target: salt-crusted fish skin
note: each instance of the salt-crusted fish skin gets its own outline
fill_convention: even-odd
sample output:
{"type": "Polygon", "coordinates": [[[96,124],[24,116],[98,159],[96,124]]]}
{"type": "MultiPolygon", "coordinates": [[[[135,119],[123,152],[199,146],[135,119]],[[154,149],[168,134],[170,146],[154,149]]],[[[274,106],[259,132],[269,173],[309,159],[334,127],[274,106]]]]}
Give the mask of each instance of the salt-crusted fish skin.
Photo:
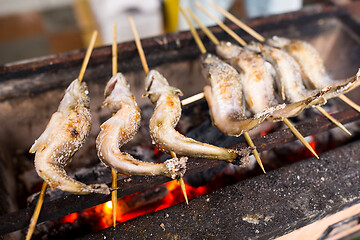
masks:
{"type": "Polygon", "coordinates": [[[130,91],[130,87],[125,78],[121,73],[117,73],[109,80],[105,88],[105,98],[104,105],[107,105],[112,112],[114,112],[113,116],[101,125],[101,130],[96,141],[96,145],[99,159],[106,165],[116,170],[119,174],[136,175],[162,175],[174,178],[182,178],[186,169],[186,162],[187,158],[172,158],[160,164],[141,161],[136,159],[128,153],[121,152],[120,147],[132,139],[139,129],[141,117],[141,112],[136,102],[134,97],[130,91]]]}
{"type": "Polygon", "coordinates": [[[268,45],[264,45],[256,42],[252,42],[246,47],[261,54],[265,60],[271,63],[274,68],[276,72],[275,77],[277,85],[278,91],[283,100],[286,100],[292,103],[304,100],[303,99],[316,94],[315,91],[306,89],[302,79],[300,66],[294,58],[284,50],[272,47],[268,45]]]}
{"type": "Polygon", "coordinates": [[[258,54],[253,51],[228,42],[222,42],[215,48],[218,55],[237,69],[240,73],[242,83],[247,104],[249,108],[254,114],[261,115],[267,114],[271,115],[270,120],[280,120],[299,115],[307,106],[307,104],[313,100],[312,98],[289,104],[279,104],[275,98],[275,90],[273,86],[274,82],[271,71],[265,61],[258,54]]]}
{"type": "Polygon", "coordinates": [[[357,76],[343,80],[331,80],[326,71],[322,60],[316,49],[307,42],[299,40],[291,40],[286,38],[274,36],[273,38],[267,40],[267,43],[273,46],[284,50],[290,54],[297,62],[300,66],[304,82],[310,88],[316,88],[317,94],[320,97],[311,102],[308,107],[325,104],[327,100],[348,92],[359,86],[359,80],[357,76]]]}
{"type": "Polygon", "coordinates": [[[301,69],[302,76],[305,84],[308,88],[316,88],[321,89],[333,85],[333,82],[330,78],[326,72],[323,62],[319,54],[315,48],[308,43],[304,41],[298,40],[292,40],[282,37],[275,36],[267,40],[267,44],[274,47],[281,48],[288,52],[298,63],[301,69]]]}
{"type": "Polygon", "coordinates": [[[274,94],[274,80],[268,67],[263,59],[259,55],[252,51],[234,44],[227,42],[222,42],[216,47],[216,51],[219,56],[224,59],[237,69],[240,74],[244,93],[245,100],[250,111],[254,113],[259,113],[264,109],[276,105],[276,100],[274,94]]]}
{"type": "Polygon", "coordinates": [[[86,83],[82,83],[76,78],[67,89],[57,111],[53,114],[51,119],[42,135],[35,142],[31,148],[29,153],[35,153],[35,168],[38,174],[52,189],[57,188],[64,191],[76,194],[85,194],[94,193],[109,194],[110,191],[106,184],[97,184],[87,185],[71,178],[67,174],[64,168],[70,162],[72,157],[83,144],[89,133],[91,125],[91,117],[89,107],[90,100],[88,96],[88,92],[86,83]]]}
{"type": "Polygon", "coordinates": [[[246,118],[245,113],[245,105],[243,97],[243,91],[239,73],[230,65],[221,60],[213,54],[205,54],[201,57],[201,61],[203,70],[203,74],[210,82],[211,86],[204,86],[204,94],[209,106],[211,116],[214,124],[225,134],[235,136],[240,136],[243,132],[248,131],[256,127],[266,119],[269,114],[265,114],[261,115],[257,118],[246,118]]]}

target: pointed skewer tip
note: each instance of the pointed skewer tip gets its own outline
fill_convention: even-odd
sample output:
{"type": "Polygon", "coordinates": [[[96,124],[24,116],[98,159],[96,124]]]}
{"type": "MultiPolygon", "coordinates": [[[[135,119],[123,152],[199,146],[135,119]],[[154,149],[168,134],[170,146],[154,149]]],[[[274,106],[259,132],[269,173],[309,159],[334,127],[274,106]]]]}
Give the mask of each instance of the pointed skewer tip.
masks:
{"type": "Polygon", "coordinates": [[[253,153],[254,156],[257,162],[264,173],[266,173],[265,169],[264,168],[259,154],[251,138],[249,133],[248,132],[244,132],[244,136],[246,141],[250,147],[254,148],[253,153]]]}
{"type": "Polygon", "coordinates": [[[188,199],[186,191],[186,188],[183,178],[180,178],[179,181],[180,186],[185,199],[187,205],[189,205],[188,199]]]}
{"type": "Polygon", "coordinates": [[[319,157],[315,151],[305,139],[302,135],[295,127],[286,117],[283,121],[289,128],[292,132],[298,139],[301,143],[303,143],[306,148],[318,159],[319,159],[319,157]]]}
{"type": "Polygon", "coordinates": [[[345,126],[336,119],[330,115],[330,114],[326,112],[326,110],[319,106],[315,106],[316,109],[326,117],[332,122],[336,125],[342,130],[346,133],[351,136],[352,135],[351,132],[346,129],[345,126]]]}

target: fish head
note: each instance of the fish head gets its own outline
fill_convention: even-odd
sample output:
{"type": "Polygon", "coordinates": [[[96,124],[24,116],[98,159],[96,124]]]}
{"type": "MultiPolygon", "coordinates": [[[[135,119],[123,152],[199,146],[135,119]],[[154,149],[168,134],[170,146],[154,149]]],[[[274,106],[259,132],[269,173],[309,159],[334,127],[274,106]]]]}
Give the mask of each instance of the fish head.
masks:
{"type": "Polygon", "coordinates": [[[130,90],[130,86],[127,81],[123,74],[119,73],[117,73],[108,81],[105,87],[104,96],[105,100],[103,104],[103,106],[108,106],[108,108],[113,112],[117,112],[121,107],[121,103],[125,102],[129,104],[133,104],[135,103],[134,98],[130,90]]]}
{"type": "Polygon", "coordinates": [[[211,68],[215,65],[217,65],[215,64],[221,60],[216,56],[212,54],[208,53],[201,55],[201,59],[202,73],[205,78],[209,79],[211,77],[209,76],[211,68]]]}
{"type": "Polygon", "coordinates": [[[262,45],[261,43],[253,41],[251,41],[247,46],[246,44],[246,49],[248,49],[257,53],[261,53],[262,51],[263,46],[262,45]]]}
{"type": "Polygon", "coordinates": [[[266,43],[273,47],[279,48],[283,48],[290,44],[291,42],[291,40],[283,37],[273,36],[273,37],[267,40],[266,43]]]}
{"type": "Polygon", "coordinates": [[[174,87],[170,86],[168,82],[164,76],[156,70],[151,70],[148,74],[145,79],[145,90],[146,92],[144,96],[148,96],[151,101],[151,102],[156,103],[159,98],[162,94],[170,92],[176,95],[178,95],[182,96],[182,91],[174,87]]]}
{"type": "Polygon", "coordinates": [[[66,90],[63,98],[60,103],[58,110],[61,111],[61,110],[65,110],[68,108],[72,108],[78,105],[81,105],[87,108],[91,107],[90,106],[90,99],[88,95],[89,95],[88,88],[85,82],[80,82],[79,79],[75,79],[75,80],[71,82],[71,83],[66,90]]]}
{"type": "Polygon", "coordinates": [[[130,91],[130,86],[122,73],[118,73],[111,77],[111,78],[107,83],[105,87],[104,96],[105,99],[111,96],[122,95],[132,95],[130,91]]]}
{"type": "Polygon", "coordinates": [[[222,41],[219,45],[216,46],[216,53],[222,58],[226,59],[230,59],[235,58],[239,54],[242,49],[243,48],[239,46],[231,43],[232,42],[226,42],[222,41]]]}
{"type": "Polygon", "coordinates": [[[216,62],[220,60],[219,59],[216,55],[210,53],[206,53],[206,54],[201,55],[201,61],[203,65],[204,66],[216,63],[216,62]]]}

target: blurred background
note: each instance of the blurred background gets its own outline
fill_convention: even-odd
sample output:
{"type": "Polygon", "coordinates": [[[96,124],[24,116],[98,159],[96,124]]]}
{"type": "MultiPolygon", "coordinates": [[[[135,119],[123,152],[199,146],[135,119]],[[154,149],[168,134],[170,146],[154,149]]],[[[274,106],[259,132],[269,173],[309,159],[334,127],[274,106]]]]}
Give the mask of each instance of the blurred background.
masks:
{"type": "MultiPolygon", "coordinates": [[[[141,38],[149,37],[165,33],[169,33],[187,29],[187,25],[177,11],[179,5],[191,8],[206,26],[215,24],[195,6],[195,1],[189,0],[100,0],[0,0],[0,65],[16,61],[85,48],[94,29],[98,29],[100,33],[96,46],[107,45],[111,43],[112,37],[112,23],[116,22],[118,26],[118,42],[133,40],[127,17],[133,15],[141,38]]],[[[295,11],[312,4],[324,4],[332,2],[340,4],[351,0],[290,0],[213,0],[219,5],[228,10],[241,19],[281,13],[295,11]]],[[[207,0],[198,0],[222,20],[222,16],[207,4],[207,0]]]]}

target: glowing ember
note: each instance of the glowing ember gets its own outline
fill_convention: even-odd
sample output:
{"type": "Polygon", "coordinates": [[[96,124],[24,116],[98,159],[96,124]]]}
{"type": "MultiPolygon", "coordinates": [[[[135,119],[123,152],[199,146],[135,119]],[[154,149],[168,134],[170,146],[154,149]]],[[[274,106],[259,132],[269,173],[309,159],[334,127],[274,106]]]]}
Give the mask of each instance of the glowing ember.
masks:
{"type": "Polygon", "coordinates": [[[72,223],[79,217],[79,213],[72,213],[63,217],[61,223],[63,224],[68,223],[72,223]]]}
{"type": "Polygon", "coordinates": [[[260,136],[262,137],[267,135],[267,132],[265,131],[261,131],[260,136]]]}
{"type": "Polygon", "coordinates": [[[108,210],[112,210],[112,201],[109,201],[105,203],[104,209],[108,210]]]}
{"type": "MultiPolygon", "coordinates": [[[[137,193],[118,199],[117,210],[117,222],[119,223],[124,222],[142,215],[156,211],[161,210],[185,201],[179,184],[177,180],[173,180],[164,184],[168,190],[168,194],[160,200],[144,205],[129,207],[131,201],[138,193],[137,193]]],[[[85,210],[80,213],[73,213],[61,218],[61,223],[74,223],[76,220],[86,218],[91,226],[93,231],[97,231],[112,226],[112,201],[107,202],[90,208],[85,210]]],[[[187,194],[190,200],[191,199],[207,193],[214,190],[215,188],[203,186],[195,188],[187,184],[186,185],[187,194]]]]}

